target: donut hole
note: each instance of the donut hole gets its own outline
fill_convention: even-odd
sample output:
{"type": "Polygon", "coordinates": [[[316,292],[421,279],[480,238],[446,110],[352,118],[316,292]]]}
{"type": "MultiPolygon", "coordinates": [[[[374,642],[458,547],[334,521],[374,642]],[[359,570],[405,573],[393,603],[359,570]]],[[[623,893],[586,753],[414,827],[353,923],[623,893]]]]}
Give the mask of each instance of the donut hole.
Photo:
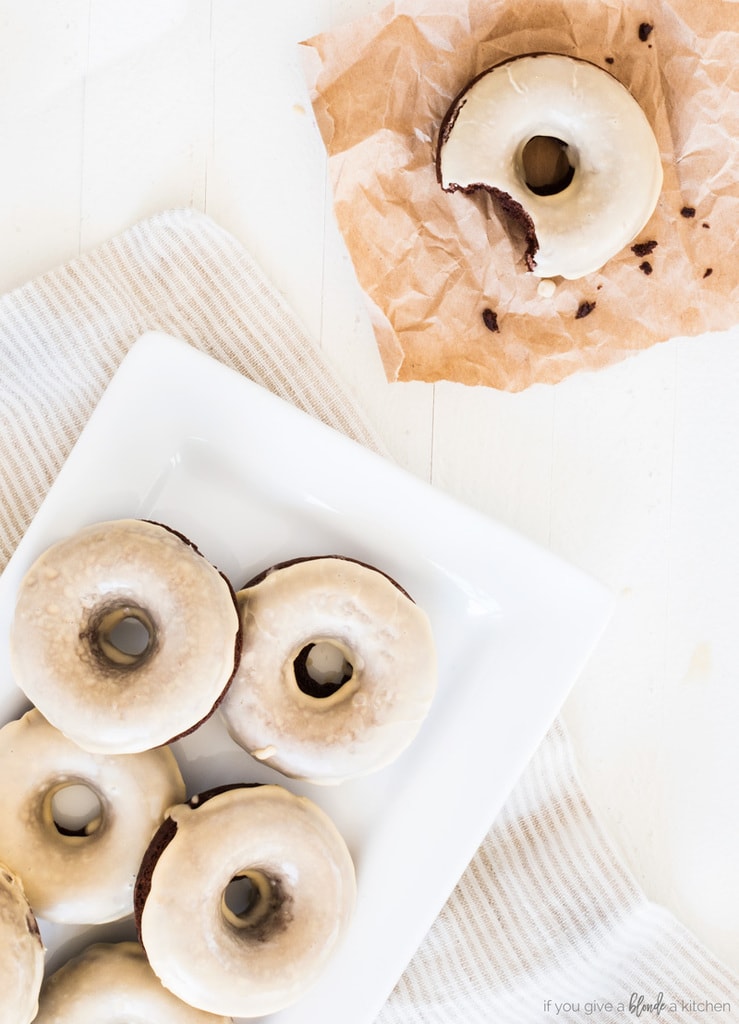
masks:
{"type": "Polygon", "coordinates": [[[230,926],[237,930],[261,941],[283,927],[286,922],[286,912],[287,901],[284,896],[279,881],[266,872],[259,869],[244,869],[233,876],[223,891],[221,905],[223,917],[230,926]]]}
{"type": "Polygon", "coordinates": [[[553,136],[536,135],[527,141],[521,153],[523,177],[527,187],[532,193],[542,196],[556,195],[564,191],[572,182],[576,170],[569,158],[567,143],[553,136]]]}
{"type": "Polygon", "coordinates": [[[102,823],[102,803],[96,792],[84,783],[70,783],[58,787],[49,795],[50,815],[56,829],[61,835],[74,837],[85,838],[97,832],[102,823]]]}
{"type": "Polygon", "coordinates": [[[154,648],[155,642],[155,631],[151,618],[145,610],[131,605],[124,605],[103,610],[91,625],[90,636],[93,648],[99,657],[109,665],[118,668],[127,668],[139,666],[148,658],[154,648]]]}
{"type": "Polygon", "coordinates": [[[108,636],[108,640],[118,653],[135,658],[140,658],[146,651],[150,642],[150,635],[144,623],[139,619],[133,616],[127,616],[117,623],[108,636]]]}
{"type": "Polygon", "coordinates": [[[230,918],[235,918],[238,925],[243,927],[243,923],[250,920],[262,898],[259,883],[248,873],[238,875],[231,879],[223,894],[224,904],[230,918]]]}
{"type": "Polygon", "coordinates": [[[304,693],[315,698],[326,698],[337,692],[353,677],[353,666],[347,658],[344,649],[331,640],[319,640],[305,645],[294,660],[294,669],[297,686],[304,693]]]}

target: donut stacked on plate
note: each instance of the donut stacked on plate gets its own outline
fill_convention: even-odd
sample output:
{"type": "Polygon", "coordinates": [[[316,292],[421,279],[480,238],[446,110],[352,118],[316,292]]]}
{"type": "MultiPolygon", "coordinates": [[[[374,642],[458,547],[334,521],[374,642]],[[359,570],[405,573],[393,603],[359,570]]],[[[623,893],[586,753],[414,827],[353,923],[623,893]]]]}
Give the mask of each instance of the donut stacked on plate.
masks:
{"type": "Polygon", "coordinates": [[[376,771],[396,759],[415,737],[428,711],[435,688],[436,672],[435,650],[428,617],[399,585],[377,569],[345,557],[304,558],[279,564],[251,581],[238,594],[244,634],[242,658],[220,709],[230,734],[246,751],[287,776],[324,784],[335,784],[376,771]]]}
{"type": "Polygon", "coordinates": [[[36,707],[0,730],[0,929],[7,928],[15,966],[9,1017],[0,1008],[0,1024],[98,1020],[165,1021],[199,1024],[269,1014],[292,1004],[313,984],[340,943],[351,919],[356,893],[353,861],[343,837],[317,803],[276,783],[232,782],[189,797],[170,743],[195,730],[219,708],[228,732],[246,751],[288,777],[334,784],[379,770],[410,745],[428,711],[437,682],[434,644],[427,616],[392,579],[371,566],[339,556],[302,558],[273,567],[237,591],[187,538],[161,524],[129,519],[95,524],[53,545],[31,566],[20,586],[10,638],[11,665],[16,683],[36,707]],[[139,942],[92,946],[42,983],[43,951],[35,917],[59,923],[93,925],[134,916],[139,942]],[[70,815],[63,802],[76,789],[88,798],[84,812],[70,815]]]}
{"type": "Polygon", "coordinates": [[[51,723],[86,750],[127,755],[165,744],[189,732],[210,715],[226,690],[239,659],[241,631],[235,597],[229,582],[183,536],[159,524],[135,519],[95,524],[55,544],[37,559],[25,576],[19,592],[11,634],[11,666],[15,681],[51,723]],[[130,633],[129,643],[116,639],[124,629],[130,633]]]}

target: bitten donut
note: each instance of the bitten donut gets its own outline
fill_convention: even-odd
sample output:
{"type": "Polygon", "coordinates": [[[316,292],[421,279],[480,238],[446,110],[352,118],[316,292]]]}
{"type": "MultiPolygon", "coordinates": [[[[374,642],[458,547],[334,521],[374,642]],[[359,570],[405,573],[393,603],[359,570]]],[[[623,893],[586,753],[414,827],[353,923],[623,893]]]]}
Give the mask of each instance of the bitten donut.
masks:
{"type": "Polygon", "coordinates": [[[50,722],[85,749],[99,752],[130,753],[151,749],[192,730],[211,713],[230,681],[241,647],[239,617],[231,585],[185,538],[164,526],[144,521],[126,519],[91,525],[48,549],[29,569],[20,587],[11,632],[11,667],[17,684],[50,722]],[[118,631],[135,627],[140,632],[133,646],[119,643],[118,631]]]}
{"type": "Polygon", "coordinates": [[[60,968],[46,980],[42,988],[38,1015],[33,1024],[164,1024],[232,1024],[231,1019],[206,1013],[184,1003],[163,987],[151,969],[141,946],[136,942],[95,943],[60,968]]]}
{"type": "Polygon", "coordinates": [[[0,731],[0,861],[22,876],[28,898],[37,915],[57,923],[93,924],[116,920],[132,912],[134,883],[140,860],[168,807],[184,800],[185,786],[173,754],[165,747],[133,755],[100,755],[84,751],[49,724],[35,708],[19,720],[6,724],[0,731]],[[62,817],[55,809],[55,796],[72,785],[84,788],[92,806],[91,818],[71,828],[57,821],[62,817]]]}
{"type": "Polygon", "coordinates": [[[0,862],[0,1024],[30,1024],[36,1017],[39,993],[43,977],[45,952],[34,914],[26,897],[21,880],[4,864],[0,862]]]}
{"type": "Polygon", "coordinates": [[[240,665],[221,709],[229,734],[253,756],[286,775],[319,783],[337,783],[378,770],[396,758],[414,739],[429,709],[435,691],[437,674],[435,647],[428,615],[393,581],[377,569],[346,558],[332,556],[301,559],[275,566],[238,593],[244,632],[244,645],[240,665]]]}
{"type": "Polygon", "coordinates": [[[183,1001],[210,1012],[235,1017],[250,1017],[277,1012],[298,1000],[321,974],[349,925],[355,902],[354,866],[346,844],[327,815],[310,800],[273,785],[225,787],[205,793],[171,810],[144,857],[136,886],[135,906],[140,938],[153,969],[163,984],[183,1001]]]}
{"type": "Polygon", "coordinates": [[[488,69],[472,81],[452,103],[442,123],[437,147],[437,176],[446,192],[486,190],[498,199],[504,212],[519,222],[527,235],[527,265],[536,276],[575,279],[599,269],[641,231],[655,209],[663,179],[659,148],[647,118],[628,90],[611,74],[589,62],[562,55],[542,53],[518,57],[488,69]],[[527,166],[531,146],[539,145],[543,139],[562,149],[564,168],[555,182],[541,184],[533,180],[527,166]]]}

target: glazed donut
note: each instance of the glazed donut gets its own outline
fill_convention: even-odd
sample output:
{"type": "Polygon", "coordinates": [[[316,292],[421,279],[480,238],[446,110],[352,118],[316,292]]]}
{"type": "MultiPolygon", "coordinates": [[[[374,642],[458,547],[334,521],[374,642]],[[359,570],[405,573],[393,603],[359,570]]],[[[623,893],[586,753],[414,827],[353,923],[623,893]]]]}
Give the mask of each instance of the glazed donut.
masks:
{"type": "Polygon", "coordinates": [[[647,118],[628,90],[608,72],[585,60],[545,53],[521,56],[490,68],[473,80],[452,103],[442,122],[437,149],[437,177],[446,192],[486,190],[499,200],[504,212],[520,222],[527,234],[527,267],[538,277],[579,278],[599,269],[641,231],[655,209],[663,179],[659,148],[647,118]],[[532,180],[526,166],[528,144],[544,139],[561,147],[567,159],[560,180],[550,186],[532,180]]]}
{"type": "Polygon", "coordinates": [[[95,943],[60,968],[46,980],[41,991],[39,1013],[33,1024],[119,1024],[124,1021],[128,1024],[232,1024],[231,1019],[206,1013],[184,1003],[163,987],[151,969],[141,946],[136,942],[95,943]]]}
{"type": "Polygon", "coordinates": [[[428,617],[396,583],[377,569],[347,558],[328,556],[285,562],[265,572],[238,594],[244,633],[243,657],[221,710],[230,736],[253,756],[286,775],[319,783],[337,783],[378,770],[396,758],[415,737],[428,711],[435,690],[437,670],[434,641],[428,617]],[[312,673],[322,679],[321,667],[314,671],[309,661],[316,655],[338,658],[338,679],[313,683],[312,673]]]}
{"type": "Polygon", "coordinates": [[[132,753],[150,749],[191,731],[212,712],[230,681],[240,648],[240,624],[233,591],[224,577],[182,536],[160,524],[129,519],[95,524],[52,546],[33,564],[21,584],[11,631],[11,667],[18,685],[51,723],[85,749],[106,753],[132,753]],[[137,625],[145,641],[127,652],[116,641],[116,629],[127,624],[137,625]]]}
{"type": "Polygon", "coordinates": [[[84,751],[49,724],[35,708],[20,719],[7,724],[0,731],[0,859],[22,877],[28,898],[38,916],[57,922],[81,924],[101,923],[118,919],[132,912],[134,883],[140,860],[168,807],[185,799],[184,783],[172,752],[166,747],[133,755],[100,755],[84,751]],[[59,792],[70,786],[83,786],[95,796],[100,809],[87,824],[70,830],[55,823],[54,799],[59,792]]]}
{"type": "Polygon", "coordinates": [[[0,1024],[30,1024],[36,1017],[39,993],[43,977],[45,952],[34,914],[26,897],[21,880],[4,864],[0,863],[0,981],[0,1024]]]}
{"type": "Polygon", "coordinates": [[[170,811],[143,860],[136,885],[135,912],[140,937],[150,963],[163,984],[183,1001],[213,1013],[236,1017],[251,1017],[276,1012],[294,1003],[316,980],[339,943],[352,916],[356,893],[353,863],[345,843],[326,814],[307,798],[295,796],[278,785],[224,787],[205,793],[170,811]],[[245,884],[247,891],[236,906],[230,905],[227,891],[232,884],[245,884]]]}

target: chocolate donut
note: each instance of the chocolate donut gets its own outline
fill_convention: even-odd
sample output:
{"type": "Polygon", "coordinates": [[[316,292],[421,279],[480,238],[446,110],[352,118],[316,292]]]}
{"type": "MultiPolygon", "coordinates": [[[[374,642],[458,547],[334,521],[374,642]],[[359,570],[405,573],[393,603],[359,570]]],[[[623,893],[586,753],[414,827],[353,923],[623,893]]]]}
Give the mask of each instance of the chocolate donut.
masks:
{"type": "Polygon", "coordinates": [[[599,269],[641,231],[657,204],[663,178],[659,148],[648,120],[630,92],[610,73],[587,61],[552,53],[527,54],[489,68],[470,82],[454,100],[442,121],[437,148],[437,177],[446,192],[486,190],[496,198],[505,213],[519,222],[526,235],[528,268],[539,277],[579,278],[599,269]],[[554,174],[555,182],[537,181],[527,167],[529,148],[543,142],[559,147],[562,169],[554,174]]]}
{"type": "Polygon", "coordinates": [[[214,1014],[248,1018],[276,1012],[297,1001],[319,976],[347,929],[355,902],[354,864],[345,843],[326,814],[313,802],[274,785],[222,787],[171,809],[144,857],[136,883],[135,915],[140,937],[150,963],[163,985],[185,1002],[214,1014]],[[228,896],[234,886],[243,889],[236,903],[228,896]]]}

